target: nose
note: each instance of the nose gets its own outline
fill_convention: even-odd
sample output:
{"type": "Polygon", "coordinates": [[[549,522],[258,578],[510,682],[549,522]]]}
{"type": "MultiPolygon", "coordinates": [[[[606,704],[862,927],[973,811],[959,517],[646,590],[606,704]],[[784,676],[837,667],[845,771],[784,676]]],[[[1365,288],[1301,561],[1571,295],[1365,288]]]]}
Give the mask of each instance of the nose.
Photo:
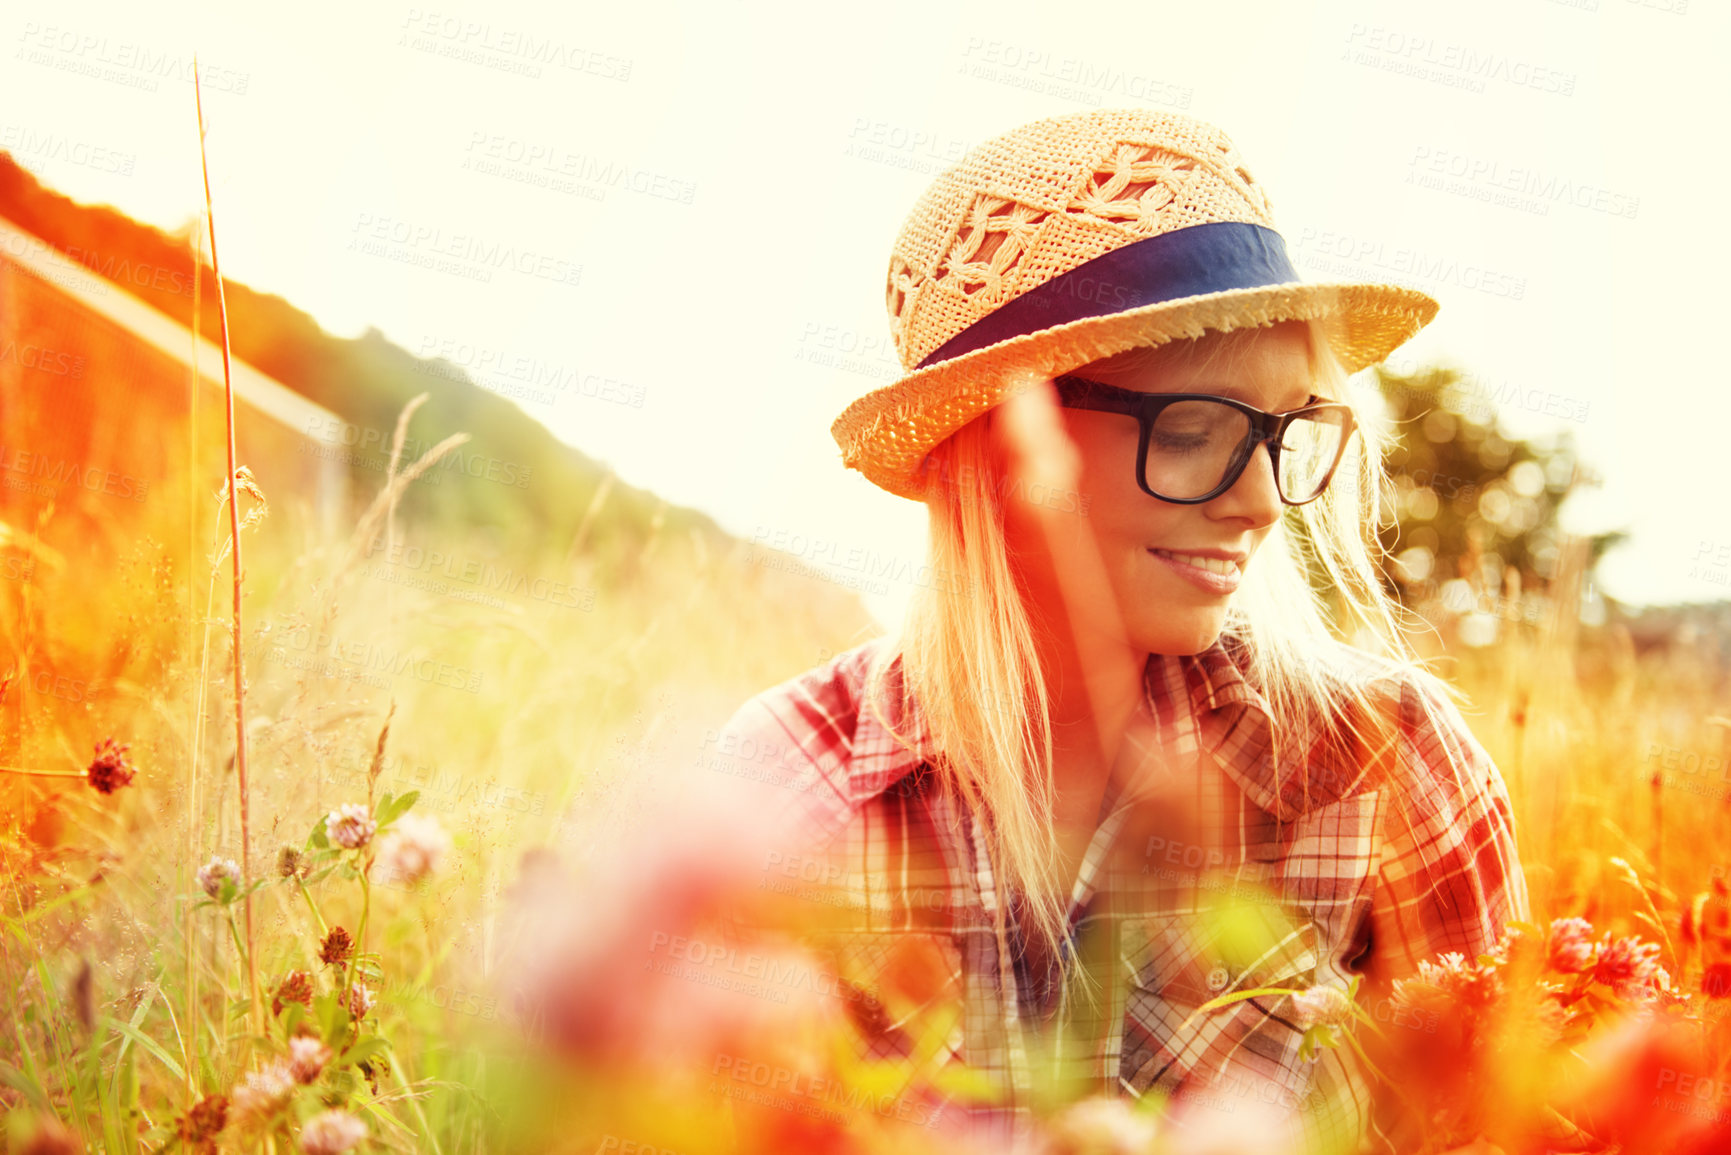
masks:
{"type": "Polygon", "coordinates": [[[1278,522],[1284,507],[1275,480],[1273,460],[1267,442],[1258,443],[1240,476],[1230,489],[1206,504],[1211,516],[1221,519],[1235,518],[1247,521],[1251,528],[1260,530],[1271,527],[1278,522]]]}

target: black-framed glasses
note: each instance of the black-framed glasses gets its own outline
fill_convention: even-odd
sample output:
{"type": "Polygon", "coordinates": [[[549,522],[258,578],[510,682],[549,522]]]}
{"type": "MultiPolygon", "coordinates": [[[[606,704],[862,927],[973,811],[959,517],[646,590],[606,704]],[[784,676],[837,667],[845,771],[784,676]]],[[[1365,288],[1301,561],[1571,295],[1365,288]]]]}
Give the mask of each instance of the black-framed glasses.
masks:
{"type": "Polygon", "coordinates": [[[1287,505],[1304,505],[1324,492],[1356,427],[1351,407],[1310,396],[1303,407],[1281,414],[1267,413],[1240,401],[1211,394],[1138,392],[1070,375],[1055,378],[1062,407],[1123,414],[1137,418],[1140,430],[1137,458],[1137,482],[1146,494],[1169,503],[1192,504],[1207,502],[1230,489],[1238,481],[1258,444],[1267,443],[1280,498],[1287,505]]]}

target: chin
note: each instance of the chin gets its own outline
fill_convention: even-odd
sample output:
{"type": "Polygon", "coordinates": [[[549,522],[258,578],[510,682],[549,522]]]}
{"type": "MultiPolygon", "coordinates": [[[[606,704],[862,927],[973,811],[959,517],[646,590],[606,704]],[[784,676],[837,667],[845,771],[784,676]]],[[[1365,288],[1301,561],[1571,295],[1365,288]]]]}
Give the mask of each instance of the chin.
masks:
{"type": "Polygon", "coordinates": [[[1223,631],[1224,619],[1217,621],[1200,622],[1188,629],[1174,629],[1171,622],[1151,624],[1146,628],[1134,632],[1137,647],[1148,652],[1179,656],[1199,654],[1213,646],[1223,631]]]}

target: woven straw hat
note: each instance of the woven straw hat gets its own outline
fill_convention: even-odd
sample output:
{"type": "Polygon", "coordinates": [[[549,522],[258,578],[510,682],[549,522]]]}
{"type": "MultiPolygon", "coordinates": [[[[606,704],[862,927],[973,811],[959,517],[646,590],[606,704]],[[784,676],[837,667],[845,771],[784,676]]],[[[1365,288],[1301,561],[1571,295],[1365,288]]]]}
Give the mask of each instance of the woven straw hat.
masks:
{"type": "Polygon", "coordinates": [[[917,202],[897,237],[889,265],[887,299],[890,327],[906,376],[855,401],[831,425],[846,465],[897,496],[924,500],[923,464],[928,451],[1021,386],[1133,348],[1288,320],[1317,320],[1349,373],[1380,361],[1434,318],[1439,304],[1422,291],[1382,283],[1303,283],[1293,269],[1271,215],[1270,201],[1227,136],[1214,126],[1179,114],[1140,110],[1098,110],[1045,119],[985,142],[936,179],[917,202]]]}

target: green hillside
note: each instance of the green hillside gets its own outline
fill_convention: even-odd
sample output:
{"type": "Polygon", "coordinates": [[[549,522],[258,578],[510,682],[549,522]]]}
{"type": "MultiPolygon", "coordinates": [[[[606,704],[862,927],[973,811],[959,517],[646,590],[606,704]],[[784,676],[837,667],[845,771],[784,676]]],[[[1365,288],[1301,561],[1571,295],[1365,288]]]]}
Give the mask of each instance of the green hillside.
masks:
{"type": "MultiPolygon", "coordinates": [[[[401,504],[404,514],[452,529],[468,525],[491,527],[504,549],[545,548],[549,542],[569,542],[609,468],[564,443],[515,404],[475,384],[460,368],[445,361],[420,359],[374,330],[352,340],[327,334],[312,317],[281,298],[226,279],[233,354],[353,424],[388,435],[405,403],[422,391],[430,395],[416,416],[409,450],[425,449],[452,432],[466,431],[473,439],[460,450],[466,459],[494,458],[534,477],[531,485],[412,485],[401,504]]],[[[0,215],[181,323],[192,324],[193,226],[173,234],[139,223],[111,207],[81,205],[45,186],[0,150],[0,215]]],[[[662,502],[649,492],[614,482],[585,541],[606,554],[646,537],[662,502]]],[[[670,506],[661,513],[661,532],[682,537],[693,531],[719,545],[726,537],[706,514],[670,506]]],[[[202,332],[215,340],[220,329],[216,300],[207,263],[202,300],[202,332]]],[[[358,501],[371,497],[381,477],[378,469],[351,464],[358,501]]]]}

